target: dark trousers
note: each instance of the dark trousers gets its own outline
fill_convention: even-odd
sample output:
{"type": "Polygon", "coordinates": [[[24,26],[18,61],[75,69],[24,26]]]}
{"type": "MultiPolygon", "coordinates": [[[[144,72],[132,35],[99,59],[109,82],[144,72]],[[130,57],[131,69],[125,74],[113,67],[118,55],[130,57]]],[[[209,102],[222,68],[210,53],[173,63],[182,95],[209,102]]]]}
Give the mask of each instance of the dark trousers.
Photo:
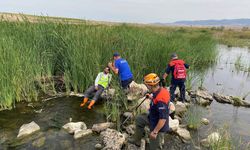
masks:
{"type": "MultiPolygon", "coordinates": [[[[136,143],[140,143],[141,139],[144,137],[145,133],[145,126],[149,126],[150,125],[149,123],[148,114],[144,113],[146,114],[142,114],[136,117],[136,130],[134,136],[134,140],[135,138],[136,143]]],[[[157,150],[162,149],[162,144],[163,146],[162,140],[163,142],[165,133],[163,132],[159,132],[156,138],[157,139],[150,139],[149,148],[151,150],[157,150]]]]}
{"type": "Polygon", "coordinates": [[[84,94],[84,97],[89,98],[93,93],[94,95],[95,96],[91,99],[97,101],[101,95],[104,90],[104,88],[100,85],[98,85],[98,90],[95,89],[95,85],[93,85],[87,89],[84,94]]]}
{"type": "Polygon", "coordinates": [[[121,85],[123,89],[128,89],[129,88],[129,84],[133,81],[133,78],[132,78],[125,80],[121,81],[121,85]]]}
{"type": "Polygon", "coordinates": [[[178,86],[180,93],[180,97],[183,102],[185,101],[185,81],[172,81],[171,84],[170,89],[171,99],[169,99],[173,102],[175,99],[175,91],[178,86]]]}

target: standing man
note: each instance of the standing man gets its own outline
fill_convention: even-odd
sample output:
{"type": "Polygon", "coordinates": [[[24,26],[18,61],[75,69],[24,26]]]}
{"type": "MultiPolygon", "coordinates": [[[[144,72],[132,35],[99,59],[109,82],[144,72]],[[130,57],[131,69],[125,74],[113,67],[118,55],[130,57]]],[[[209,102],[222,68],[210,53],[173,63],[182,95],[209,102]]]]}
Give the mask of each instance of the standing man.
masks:
{"type": "Polygon", "coordinates": [[[140,145],[141,137],[142,139],[145,133],[144,127],[149,125],[150,129],[150,150],[153,150],[162,149],[161,141],[163,140],[164,136],[164,135],[169,129],[169,111],[168,107],[170,99],[170,95],[167,89],[164,88],[159,86],[160,78],[154,73],[150,73],[144,77],[144,83],[152,94],[149,96],[151,100],[150,108],[149,110],[149,114],[142,114],[137,117],[136,118],[136,129],[134,137],[128,141],[138,146],[140,145]]]}
{"type": "Polygon", "coordinates": [[[108,65],[115,74],[119,74],[119,78],[121,83],[122,88],[125,89],[129,88],[129,84],[133,81],[133,75],[131,71],[130,67],[127,61],[120,56],[117,52],[113,54],[114,64],[110,62],[108,65]]]}
{"type": "Polygon", "coordinates": [[[184,62],[183,60],[179,59],[176,53],[173,53],[171,56],[171,60],[167,67],[166,71],[163,76],[164,81],[166,78],[170,73],[171,71],[172,75],[171,83],[170,87],[171,101],[172,103],[175,99],[175,91],[177,86],[179,87],[180,93],[180,97],[182,102],[184,102],[186,101],[185,96],[185,83],[187,75],[186,70],[187,69],[189,68],[189,65],[184,62]]]}
{"type": "Polygon", "coordinates": [[[89,106],[88,104],[88,109],[91,109],[92,107],[99,98],[103,92],[110,84],[112,76],[113,75],[108,72],[110,72],[110,68],[109,67],[105,67],[104,71],[99,73],[96,78],[95,81],[94,85],[90,86],[86,91],[84,94],[84,98],[82,103],[79,105],[82,107],[88,102],[89,98],[93,93],[94,95],[94,96],[90,102],[89,106]]]}

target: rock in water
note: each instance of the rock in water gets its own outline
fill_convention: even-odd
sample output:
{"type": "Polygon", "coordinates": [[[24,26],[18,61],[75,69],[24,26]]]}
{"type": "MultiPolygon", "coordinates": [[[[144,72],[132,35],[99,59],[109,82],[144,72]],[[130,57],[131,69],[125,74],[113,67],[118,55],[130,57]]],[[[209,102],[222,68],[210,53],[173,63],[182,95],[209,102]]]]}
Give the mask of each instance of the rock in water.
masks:
{"type": "Polygon", "coordinates": [[[220,138],[220,134],[218,132],[214,132],[210,134],[207,139],[208,143],[211,144],[218,142],[220,138]]]}
{"type": "Polygon", "coordinates": [[[92,131],[99,133],[102,131],[106,130],[107,128],[111,128],[115,126],[115,124],[110,122],[108,122],[104,123],[94,124],[92,127],[92,131]]]}
{"type": "Polygon", "coordinates": [[[97,150],[102,149],[102,145],[99,143],[95,145],[95,149],[99,149],[97,150]]]}
{"type": "Polygon", "coordinates": [[[86,124],[83,122],[71,122],[66,124],[62,127],[62,128],[66,130],[68,133],[72,134],[77,130],[86,130],[87,128],[86,124]]]}
{"type": "Polygon", "coordinates": [[[31,123],[22,125],[20,129],[19,128],[19,133],[17,137],[17,138],[29,135],[35,132],[40,130],[40,128],[33,120],[31,123]]]}
{"type": "Polygon", "coordinates": [[[213,96],[212,95],[207,92],[209,91],[203,90],[197,90],[196,93],[197,96],[200,97],[201,97],[206,100],[213,101],[213,96]]]}
{"type": "Polygon", "coordinates": [[[125,141],[125,136],[121,133],[113,129],[109,129],[109,128],[105,130],[106,131],[101,132],[101,137],[103,142],[105,146],[103,149],[110,150],[120,150],[122,147],[125,141]]]}
{"type": "Polygon", "coordinates": [[[209,124],[209,120],[205,118],[202,118],[201,122],[205,125],[208,125],[209,124]]]}
{"type": "Polygon", "coordinates": [[[173,131],[177,131],[177,130],[179,127],[179,120],[178,119],[174,119],[174,121],[170,116],[169,119],[169,126],[173,131]]]}
{"type": "Polygon", "coordinates": [[[246,101],[245,101],[242,99],[238,97],[228,96],[221,95],[217,93],[213,93],[213,96],[216,101],[220,103],[234,104],[233,105],[235,106],[239,106],[250,107],[250,103],[246,101]]]}
{"type": "Polygon", "coordinates": [[[86,136],[92,134],[92,130],[90,129],[86,129],[88,130],[76,130],[74,133],[74,139],[78,139],[86,136]]]}
{"type": "Polygon", "coordinates": [[[190,140],[191,138],[190,132],[186,129],[184,128],[178,128],[176,132],[179,136],[185,140],[190,140]]]}

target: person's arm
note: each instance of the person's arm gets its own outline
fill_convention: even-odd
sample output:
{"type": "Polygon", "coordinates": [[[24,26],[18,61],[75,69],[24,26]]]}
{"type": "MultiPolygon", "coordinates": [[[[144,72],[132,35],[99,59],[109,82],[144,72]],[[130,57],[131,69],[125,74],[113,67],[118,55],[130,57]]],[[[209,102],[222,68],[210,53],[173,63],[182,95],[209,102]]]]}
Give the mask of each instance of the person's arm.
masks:
{"type": "Polygon", "coordinates": [[[190,67],[191,66],[185,63],[184,65],[186,69],[189,69],[190,67]]]}
{"type": "Polygon", "coordinates": [[[119,72],[118,68],[117,68],[113,65],[114,64],[110,62],[108,65],[112,71],[116,74],[120,73],[119,72]]]}
{"type": "Polygon", "coordinates": [[[99,73],[96,78],[95,81],[95,87],[98,87],[98,81],[100,80],[101,74],[102,73],[99,73]]]}
{"type": "Polygon", "coordinates": [[[151,131],[150,136],[152,139],[156,139],[157,136],[159,131],[162,129],[165,124],[167,120],[167,118],[168,108],[166,104],[162,102],[158,102],[157,106],[158,108],[159,116],[159,120],[156,126],[152,132],[151,131]]]}
{"type": "Polygon", "coordinates": [[[170,65],[168,65],[165,72],[163,76],[163,78],[165,81],[167,77],[170,73],[171,69],[170,65]]]}

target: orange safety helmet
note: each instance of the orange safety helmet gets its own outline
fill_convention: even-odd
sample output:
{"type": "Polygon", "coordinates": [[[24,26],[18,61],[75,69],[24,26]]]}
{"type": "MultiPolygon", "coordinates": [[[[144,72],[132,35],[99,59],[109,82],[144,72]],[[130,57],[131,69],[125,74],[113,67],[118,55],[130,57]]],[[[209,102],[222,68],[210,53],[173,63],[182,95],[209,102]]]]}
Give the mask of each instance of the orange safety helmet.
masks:
{"type": "Polygon", "coordinates": [[[144,80],[144,84],[152,86],[157,85],[160,81],[160,79],[157,74],[153,73],[151,73],[145,76],[143,82],[144,80]]]}

